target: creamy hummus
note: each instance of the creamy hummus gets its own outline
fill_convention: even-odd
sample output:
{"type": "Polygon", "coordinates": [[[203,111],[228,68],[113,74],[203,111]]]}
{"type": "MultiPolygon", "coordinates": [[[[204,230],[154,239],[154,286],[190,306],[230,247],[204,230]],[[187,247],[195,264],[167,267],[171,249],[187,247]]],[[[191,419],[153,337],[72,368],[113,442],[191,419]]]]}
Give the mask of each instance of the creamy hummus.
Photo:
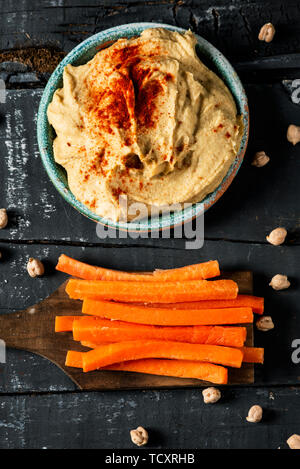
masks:
{"type": "Polygon", "coordinates": [[[225,176],[239,149],[242,131],[242,123],[231,94],[223,82],[200,61],[195,51],[196,37],[189,31],[183,34],[162,29],[146,29],[139,38],[121,39],[109,47],[98,52],[89,63],[77,67],[66,65],[63,76],[63,88],[56,91],[48,110],[48,118],[55,130],[54,151],[55,160],[66,169],[70,189],[77,199],[101,216],[117,220],[121,214],[119,195],[126,195],[129,203],[142,202],[149,207],[188,202],[198,202],[217,187],[225,176]]]}

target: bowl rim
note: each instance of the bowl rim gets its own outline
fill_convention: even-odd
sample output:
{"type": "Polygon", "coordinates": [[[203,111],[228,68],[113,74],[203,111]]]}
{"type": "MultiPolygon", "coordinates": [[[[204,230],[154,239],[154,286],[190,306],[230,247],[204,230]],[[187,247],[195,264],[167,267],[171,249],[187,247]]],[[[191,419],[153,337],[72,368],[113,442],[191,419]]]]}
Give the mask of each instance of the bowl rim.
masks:
{"type": "Polygon", "coordinates": [[[59,171],[59,165],[55,162],[53,152],[53,142],[49,136],[50,125],[47,116],[47,108],[62,79],[63,70],[66,65],[75,63],[92,48],[96,48],[112,40],[116,40],[123,37],[131,37],[149,28],[162,28],[185,33],[186,29],[162,23],[138,22],[119,25],[96,33],[80,43],[68,53],[58,65],[50,77],[43,92],[39,106],[37,118],[37,140],[42,162],[51,181],[62,197],[74,208],[88,218],[109,228],[132,232],[150,232],[174,227],[188,222],[202,214],[215,204],[228,188],[236,175],[242,163],[248,142],[249,134],[249,112],[247,96],[243,86],[237,74],[230,63],[223,54],[204,38],[194,33],[197,40],[197,45],[201,48],[201,52],[214,66],[219,77],[223,80],[233,96],[239,110],[242,114],[244,129],[240,147],[235,159],[221,182],[216,189],[202,200],[172,214],[163,214],[150,219],[143,219],[137,222],[123,222],[110,220],[94,213],[85,205],[77,200],[60,176],[59,171]],[[221,71],[218,60],[227,72],[225,74],[221,71]],[[231,87],[228,81],[227,73],[232,76],[231,87]]]}

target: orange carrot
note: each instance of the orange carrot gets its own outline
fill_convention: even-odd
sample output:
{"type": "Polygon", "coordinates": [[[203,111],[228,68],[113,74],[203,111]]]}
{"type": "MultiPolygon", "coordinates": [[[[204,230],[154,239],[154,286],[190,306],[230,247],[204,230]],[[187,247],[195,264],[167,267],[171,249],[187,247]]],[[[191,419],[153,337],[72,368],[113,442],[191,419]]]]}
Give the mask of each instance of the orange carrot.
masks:
{"type": "Polygon", "coordinates": [[[94,349],[99,347],[99,345],[103,345],[106,343],[99,344],[101,343],[96,344],[88,341],[82,341],[80,342],[82,346],[89,348],[94,349]]]}
{"type": "Polygon", "coordinates": [[[110,343],[122,341],[144,339],[165,340],[192,343],[196,343],[227,346],[232,347],[243,347],[246,337],[246,328],[242,327],[199,326],[185,327],[176,326],[166,327],[128,323],[121,321],[115,321],[94,317],[78,317],[73,323],[73,338],[77,341],[88,341],[95,344],[110,343]]]}
{"type": "MultiPolygon", "coordinates": [[[[255,347],[242,347],[241,350],[243,353],[243,363],[255,363],[264,364],[264,349],[255,347]]],[[[69,366],[76,366],[70,363],[77,363],[77,367],[82,368],[82,361],[81,356],[82,352],[69,351],[67,356],[67,360],[66,365],[69,366]]],[[[99,345],[85,341],[81,341],[82,345],[94,349],[99,347],[99,345]]]]}
{"type": "Polygon", "coordinates": [[[217,325],[236,324],[249,323],[253,322],[253,314],[251,308],[230,308],[203,310],[170,310],[163,308],[149,308],[144,306],[128,305],[111,302],[107,302],[85,299],[83,303],[82,313],[87,315],[98,316],[104,318],[123,321],[133,323],[154,325],[163,326],[185,326],[208,325],[217,325]]]}
{"type": "Polygon", "coordinates": [[[63,254],[59,258],[58,263],[55,269],[60,271],[79,278],[87,280],[121,281],[123,280],[132,281],[132,280],[139,281],[147,281],[148,276],[152,278],[152,274],[147,274],[143,273],[139,274],[131,273],[120,271],[113,270],[95,266],[93,266],[71,258],[63,254]]]}
{"type": "Polygon", "coordinates": [[[127,341],[100,346],[93,350],[83,353],[82,358],[84,372],[92,371],[119,362],[144,358],[162,358],[188,360],[214,363],[222,365],[240,368],[243,360],[243,353],[240,349],[210,345],[191,344],[167,341],[139,340],[137,341],[127,341]]]}
{"type": "MultiPolygon", "coordinates": [[[[217,384],[227,384],[228,380],[228,373],[227,368],[209,363],[183,360],[174,360],[152,359],[151,358],[117,363],[103,368],[103,370],[120,371],[126,371],[144,373],[157,375],[178,377],[185,378],[193,378],[208,381],[217,384]]],[[[82,352],[68,351],[66,359],[66,366],[82,368],[82,352]]]]}
{"type": "MultiPolygon", "coordinates": [[[[264,349],[262,348],[248,347],[242,347],[240,350],[244,353],[243,359],[243,363],[258,363],[263,364],[264,360],[264,349]]],[[[99,345],[103,345],[106,343],[99,344],[87,341],[81,341],[81,345],[91,349],[95,349],[99,347],[99,345]]],[[[78,352],[73,352],[76,353],[78,352]]]]}
{"type": "Polygon", "coordinates": [[[263,348],[249,347],[243,347],[241,350],[243,351],[244,355],[243,361],[247,363],[258,363],[263,364],[264,362],[264,350],[263,348]]]}
{"type": "MultiPolygon", "coordinates": [[[[247,295],[238,295],[236,299],[228,300],[204,300],[196,302],[177,303],[169,304],[150,304],[146,306],[153,307],[165,307],[169,309],[206,309],[223,308],[244,307],[248,307],[252,308],[253,312],[257,314],[263,314],[264,310],[264,298],[247,295]]],[[[141,304],[146,305],[145,302],[141,304]]]]}
{"type": "Polygon", "coordinates": [[[144,359],[118,363],[109,366],[104,368],[105,370],[137,372],[157,375],[178,377],[183,378],[194,378],[211,382],[217,384],[227,384],[228,380],[228,372],[226,368],[213,364],[194,361],[180,360],[173,360],[153,359],[144,359]]]}
{"type": "Polygon", "coordinates": [[[67,354],[65,364],[67,366],[79,368],[82,368],[82,357],[83,353],[82,352],[74,351],[68,351],[67,354]]]}
{"type": "Polygon", "coordinates": [[[83,299],[87,297],[99,300],[111,300],[129,302],[172,303],[190,301],[196,301],[208,299],[232,299],[237,297],[238,287],[234,281],[230,280],[219,280],[215,281],[199,280],[180,282],[133,282],[121,281],[117,282],[105,281],[93,281],[70,279],[65,290],[72,299],[83,299]]]}
{"type": "Polygon", "coordinates": [[[56,269],[82,279],[89,280],[122,281],[139,281],[148,282],[155,281],[178,281],[212,278],[220,275],[220,273],[218,261],[210,261],[198,264],[188,266],[176,269],[162,270],[157,270],[153,273],[131,273],[122,271],[118,271],[90,265],[76,260],[62,254],[59,258],[56,269]]]}
{"type": "Polygon", "coordinates": [[[183,281],[201,279],[206,279],[216,277],[220,275],[220,270],[218,261],[209,261],[204,263],[189,265],[184,267],[172,269],[164,270],[156,269],[153,274],[155,281],[183,281]]]}
{"type": "Polygon", "coordinates": [[[81,316],[56,316],[55,321],[55,332],[61,332],[72,331],[73,326],[73,322],[74,320],[79,318],[81,316]]]}

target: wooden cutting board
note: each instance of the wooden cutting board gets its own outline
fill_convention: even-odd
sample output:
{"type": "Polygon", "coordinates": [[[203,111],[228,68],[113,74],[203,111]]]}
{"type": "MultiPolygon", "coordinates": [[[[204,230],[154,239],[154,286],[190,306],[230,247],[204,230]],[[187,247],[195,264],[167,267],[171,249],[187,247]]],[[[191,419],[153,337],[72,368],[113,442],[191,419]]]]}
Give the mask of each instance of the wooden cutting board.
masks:
{"type": "MultiPolygon", "coordinates": [[[[208,383],[194,379],[184,379],[127,372],[99,371],[84,373],[78,369],[64,366],[67,350],[88,351],[72,339],[72,333],[54,333],[55,315],[80,315],[82,302],[69,299],[65,291],[66,281],[51,295],[41,302],[23,311],[8,314],[0,315],[0,339],[4,340],[8,348],[14,348],[33,352],[50,360],[63,370],[81,390],[110,390],[185,387],[193,387],[207,385],[208,383]]],[[[248,384],[254,382],[254,366],[250,364],[244,364],[241,369],[229,369],[229,384],[248,384]]],[[[248,271],[239,271],[241,272],[223,273],[222,278],[229,278],[234,280],[238,283],[240,293],[247,294],[253,294],[253,282],[252,273],[248,271]]],[[[248,325],[247,345],[253,345],[253,325],[248,325]]]]}

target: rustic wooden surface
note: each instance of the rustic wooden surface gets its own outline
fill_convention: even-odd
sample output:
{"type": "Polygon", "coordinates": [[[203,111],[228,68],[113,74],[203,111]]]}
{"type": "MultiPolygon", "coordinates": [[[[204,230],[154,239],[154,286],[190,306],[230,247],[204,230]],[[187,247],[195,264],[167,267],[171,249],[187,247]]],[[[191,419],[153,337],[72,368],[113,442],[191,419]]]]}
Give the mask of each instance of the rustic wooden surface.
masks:
{"type": "Polygon", "coordinates": [[[268,333],[256,332],[255,343],[266,347],[266,364],[256,369],[254,386],[225,388],[222,401],[213,406],[205,406],[198,389],[81,393],[58,368],[47,360],[27,352],[8,350],[6,365],[0,363],[0,448],[133,448],[127,431],[142,424],[151,432],[150,448],[284,448],[286,438],[293,433],[300,433],[300,411],[299,398],[300,366],[291,362],[292,341],[300,336],[300,319],[299,266],[300,258],[299,167],[300,163],[299,146],[294,147],[285,140],[286,128],[291,123],[300,124],[299,106],[291,101],[291,80],[300,78],[300,6],[298,0],[214,0],[153,0],[149,1],[67,0],[7,0],[1,5],[0,78],[5,80],[8,88],[6,103],[0,105],[0,206],[7,207],[10,219],[8,227],[0,232],[0,250],[3,254],[0,269],[0,312],[5,313],[23,309],[43,299],[56,289],[67,277],[53,269],[60,252],[109,267],[143,271],[157,267],[166,268],[213,258],[220,259],[223,269],[247,269],[255,271],[254,292],[266,296],[266,310],[274,319],[275,329],[268,333]],[[96,236],[95,225],[66,204],[51,185],[40,161],[35,135],[36,113],[42,90],[49,76],[49,69],[38,59],[47,53],[47,63],[53,64],[82,40],[94,33],[115,25],[136,21],[158,21],[190,28],[212,42],[232,61],[241,76],[249,97],[251,120],[251,136],[245,161],[237,177],[223,198],[205,215],[205,241],[203,249],[191,251],[184,250],[184,240],[172,239],[100,239],[96,236]],[[277,248],[266,243],[265,234],[280,224],[290,229],[287,244],[277,248]],[[46,276],[40,279],[29,279],[25,267],[29,255],[45,260],[46,276]],[[275,292],[268,287],[269,280],[275,273],[285,273],[291,278],[292,286],[288,291],[275,292]],[[260,26],[269,20],[275,24],[277,32],[272,44],[262,44],[256,39],[260,26]],[[248,424],[245,419],[249,406],[256,403],[265,409],[265,419],[258,425],[248,424]],[[259,170],[250,166],[252,152],[265,149],[271,156],[271,164],[259,170]],[[27,50],[35,47],[34,60],[27,50]]]}

